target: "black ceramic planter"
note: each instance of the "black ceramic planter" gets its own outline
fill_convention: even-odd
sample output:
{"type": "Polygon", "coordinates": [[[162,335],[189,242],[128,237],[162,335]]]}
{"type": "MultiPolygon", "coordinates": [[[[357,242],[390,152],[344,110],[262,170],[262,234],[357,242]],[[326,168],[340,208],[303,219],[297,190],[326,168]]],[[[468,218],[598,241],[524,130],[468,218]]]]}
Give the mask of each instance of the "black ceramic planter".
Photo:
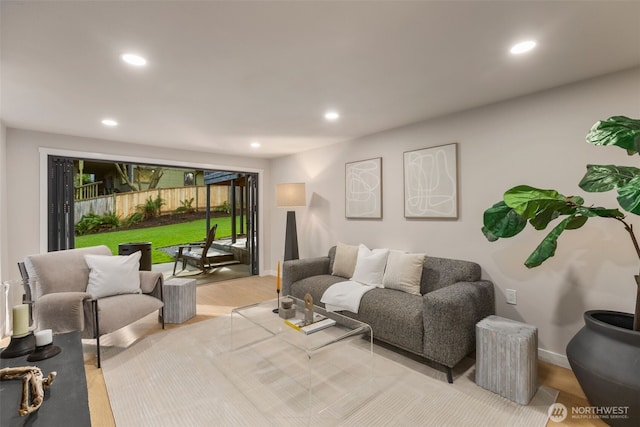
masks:
{"type": "Polygon", "coordinates": [[[603,421],[612,426],[640,426],[640,332],[632,331],[633,315],[614,311],[597,310],[584,313],[585,325],[573,338],[567,346],[566,353],[571,366],[583,390],[594,410],[607,412],[602,414],[603,421]]]}

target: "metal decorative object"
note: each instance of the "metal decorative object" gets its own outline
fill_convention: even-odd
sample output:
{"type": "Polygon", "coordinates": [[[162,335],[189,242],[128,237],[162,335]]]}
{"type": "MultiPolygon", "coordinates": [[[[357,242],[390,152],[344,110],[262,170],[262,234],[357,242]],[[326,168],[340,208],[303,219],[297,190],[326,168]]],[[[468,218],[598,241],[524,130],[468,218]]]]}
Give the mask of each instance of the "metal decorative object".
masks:
{"type": "Polygon", "coordinates": [[[311,294],[307,293],[304,298],[305,306],[305,325],[309,325],[309,324],[313,323],[313,298],[311,294]]]}

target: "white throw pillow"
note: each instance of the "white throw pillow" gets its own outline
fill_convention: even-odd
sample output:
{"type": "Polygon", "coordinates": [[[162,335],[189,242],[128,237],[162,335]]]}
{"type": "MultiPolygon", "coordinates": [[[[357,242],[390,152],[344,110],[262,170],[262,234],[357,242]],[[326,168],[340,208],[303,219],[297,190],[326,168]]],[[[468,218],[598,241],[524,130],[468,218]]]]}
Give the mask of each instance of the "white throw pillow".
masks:
{"type": "Polygon", "coordinates": [[[358,251],[358,246],[345,244],[338,242],[336,249],[332,272],[333,273],[330,274],[347,278],[351,278],[353,275],[357,259],[358,251]]]}
{"type": "Polygon", "coordinates": [[[424,262],[425,258],[425,254],[409,254],[400,252],[392,251],[389,255],[383,281],[384,288],[394,289],[416,295],[420,295],[420,286],[424,262]]]}
{"type": "Polygon", "coordinates": [[[370,250],[364,245],[360,243],[358,250],[358,254],[353,276],[351,280],[367,285],[381,287],[383,287],[383,277],[387,260],[389,253],[389,249],[378,249],[370,250]]]}
{"type": "Polygon", "coordinates": [[[90,270],[89,275],[89,279],[86,291],[91,294],[94,298],[100,298],[119,294],[136,293],[141,293],[139,270],[141,256],[141,252],[138,251],[128,256],[95,255],[89,254],[84,255],[85,260],[90,270]]]}

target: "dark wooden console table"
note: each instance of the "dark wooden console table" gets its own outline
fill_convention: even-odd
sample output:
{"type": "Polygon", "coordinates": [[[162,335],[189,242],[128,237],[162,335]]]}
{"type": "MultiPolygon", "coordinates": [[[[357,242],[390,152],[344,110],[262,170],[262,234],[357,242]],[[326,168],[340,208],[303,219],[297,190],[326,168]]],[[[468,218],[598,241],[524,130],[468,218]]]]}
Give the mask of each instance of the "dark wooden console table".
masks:
{"type": "Polygon", "coordinates": [[[0,359],[0,367],[38,366],[46,377],[51,371],[57,371],[57,376],[51,387],[45,391],[45,398],[39,410],[31,414],[22,417],[18,415],[22,394],[22,380],[10,380],[0,381],[0,425],[4,427],[23,426],[91,426],[88,402],[88,396],[81,339],[79,331],[54,336],[54,344],[61,348],[62,352],[52,358],[35,362],[27,362],[27,356],[5,359],[0,359]]]}

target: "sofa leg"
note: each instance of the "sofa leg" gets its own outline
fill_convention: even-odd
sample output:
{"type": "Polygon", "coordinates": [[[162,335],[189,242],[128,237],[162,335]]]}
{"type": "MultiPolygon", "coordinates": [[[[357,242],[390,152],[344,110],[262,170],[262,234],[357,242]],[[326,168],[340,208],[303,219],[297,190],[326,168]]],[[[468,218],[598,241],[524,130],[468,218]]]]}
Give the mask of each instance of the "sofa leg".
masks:
{"type": "Polygon", "coordinates": [[[453,379],[452,368],[448,367],[446,367],[447,379],[447,380],[449,384],[453,384],[453,379]]]}

